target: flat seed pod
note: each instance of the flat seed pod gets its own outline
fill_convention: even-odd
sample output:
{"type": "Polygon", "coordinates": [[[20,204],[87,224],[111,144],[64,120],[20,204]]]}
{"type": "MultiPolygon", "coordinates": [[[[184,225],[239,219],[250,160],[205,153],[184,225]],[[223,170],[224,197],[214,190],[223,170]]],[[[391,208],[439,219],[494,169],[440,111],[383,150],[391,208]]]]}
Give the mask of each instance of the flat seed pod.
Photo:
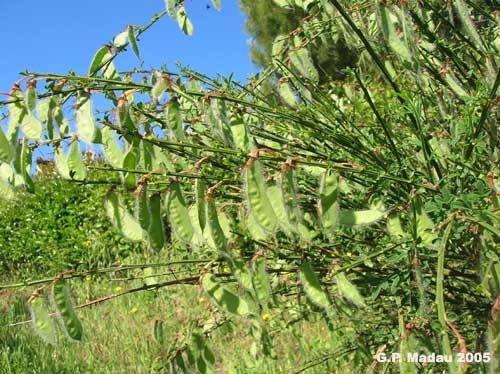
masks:
{"type": "MultiPolygon", "coordinates": [[[[136,147],[130,147],[129,151],[126,154],[123,160],[122,168],[128,170],[135,170],[137,165],[137,156],[136,151],[137,151],[136,147]]],[[[131,172],[125,172],[123,178],[123,182],[125,187],[130,190],[135,189],[136,185],[136,177],[135,173],[131,172]]]]}
{"type": "Polygon", "coordinates": [[[319,202],[319,209],[320,217],[323,229],[330,231],[336,229],[338,222],[338,215],[339,203],[338,199],[339,195],[339,191],[338,187],[339,183],[339,174],[331,170],[328,170],[323,173],[320,185],[319,202]]]}
{"type": "Polygon", "coordinates": [[[397,237],[402,237],[406,234],[405,233],[401,225],[401,222],[398,216],[394,215],[387,218],[387,230],[390,235],[397,237]]]}
{"type": "Polygon", "coordinates": [[[434,225],[432,221],[423,209],[421,202],[419,200],[415,200],[414,205],[414,210],[416,222],[416,229],[417,235],[422,241],[422,243],[428,247],[434,248],[437,244],[436,242],[438,238],[437,234],[432,232],[434,225]]]}
{"type": "Polygon", "coordinates": [[[54,160],[56,169],[58,173],[62,178],[67,179],[71,179],[68,165],[67,160],[64,154],[62,147],[59,147],[54,150],[54,160]]]}
{"type": "Polygon", "coordinates": [[[262,306],[266,307],[269,301],[271,294],[271,288],[268,274],[267,273],[265,267],[266,262],[264,256],[258,256],[253,263],[253,269],[252,278],[253,286],[254,290],[259,302],[262,306]]]}
{"type": "Polygon", "coordinates": [[[137,219],[143,229],[147,231],[150,225],[150,220],[149,201],[147,189],[147,185],[143,185],[141,191],[137,194],[135,196],[136,209],[135,210],[137,219]]]}
{"type": "Polygon", "coordinates": [[[341,211],[339,214],[339,225],[351,226],[366,225],[374,224],[385,216],[385,212],[375,209],[368,209],[370,210],[350,211],[352,210],[341,211]]]}
{"type": "Polygon", "coordinates": [[[80,180],[86,179],[86,169],[81,157],[79,150],[79,142],[75,140],[70,144],[67,160],[67,164],[70,178],[80,180]]]}
{"type": "Polygon", "coordinates": [[[28,147],[27,143],[26,138],[23,138],[21,145],[20,164],[21,168],[20,173],[22,175],[27,191],[34,194],[35,188],[34,183],[30,175],[30,171],[32,163],[32,149],[28,147]]]}
{"type": "Polygon", "coordinates": [[[211,0],[213,5],[217,11],[220,11],[221,7],[220,2],[220,0],[211,0]]]}
{"type": "Polygon", "coordinates": [[[57,345],[57,336],[55,327],[53,319],[50,317],[45,300],[42,296],[38,295],[39,296],[32,297],[28,302],[32,323],[34,329],[37,334],[45,341],[50,344],[57,345]]]}
{"type": "Polygon", "coordinates": [[[278,182],[281,189],[282,197],[285,208],[290,226],[296,230],[297,230],[297,227],[302,220],[302,212],[298,200],[298,185],[295,176],[295,171],[290,167],[283,173],[281,173],[278,182]]]}
{"type": "Polygon", "coordinates": [[[113,45],[117,48],[119,48],[124,46],[127,44],[128,34],[128,30],[121,32],[114,37],[113,41],[113,45]]]}
{"type": "Polygon", "coordinates": [[[221,226],[219,220],[219,215],[218,215],[214,199],[211,198],[206,201],[206,219],[208,230],[208,235],[207,242],[212,241],[214,246],[219,252],[224,253],[229,253],[229,247],[228,249],[227,239],[221,226]]]}
{"type": "Polygon", "coordinates": [[[195,181],[196,203],[197,208],[198,222],[202,232],[204,231],[206,223],[206,205],[205,198],[206,188],[206,184],[204,180],[198,177],[195,181]]]}
{"type": "Polygon", "coordinates": [[[382,27],[388,41],[389,47],[404,61],[411,62],[411,55],[406,45],[400,38],[395,29],[393,19],[397,19],[396,16],[391,13],[387,6],[383,5],[382,4],[380,14],[381,12],[381,19],[382,27]]]}
{"type": "Polygon", "coordinates": [[[134,31],[134,26],[130,25],[127,28],[127,32],[128,40],[133,51],[137,58],[140,60],[140,55],[138,46],[134,31]]]}
{"type": "Polygon", "coordinates": [[[356,286],[351,283],[347,278],[344,272],[335,275],[336,280],[338,288],[342,296],[357,306],[360,307],[366,306],[365,305],[363,298],[356,287],[356,286]]]}
{"type": "Polygon", "coordinates": [[[251,291],[253,288],[252,276],[245,264],[241,259],[237,258],[229,258],[228,261],[231,271],[233,275],[241,286],[243,286],[246,290],[251,291]]]}
{"type": "Polygon", "coordinates": [[[193,205],[189,207],[188,211],[190,219],[192,223],[193,229],[193,235],[191,241],[191,245],[195,247],[196,248],[201,248],[204,244],[204,237],[203,232],[198,222],[199,222],[198,212],[198,208],[196,204],[193,204],[193,205]]]}
{"type": "Polygon", "coordinates": [[[304,292],[311,302],[320,307],[328,311],[331,306],[330,300],[322,288],[319,280],[315,274],[312,267],[309,262],[305,262],[300,266],[299,273],[299,278],[303,286],[304,292]]]}
{"type": "Polygon", "coordinates": [[[187,35],[192,35],[193,31],[193,26],[191,22],[187,16],[183,5],[179,5],[177,9],[177,18],[178,24],[181,30],[187,35]]]}
{"type": "Polygon", "coordinates": [[[149,242],[152,248],[156,250],[161,250],[165,243],[165,235],[163,223],[161,215],[161,197],[160,193],[154,193],[149,200],[149,220],[150,222],[148,230],[149,242]]]}
{"type": "Polygon", "coordinates": [[[58,314],[61,325],[66,335],[73,340],[80,341],[82,340],[83,329],[80,321],[74,311],[68,290],[64,280],[56,280],[52,287],[52,300],[55,308],[58,314]]]}
{"type": "Polygon", "coordinates": [[[474,43],[474,47],[478,49],[484,50],[483,44],[480,36],[476,29],[476,24],[469,14],[469,10],[464,1],[460,0],[454,0],[453,3],[461,22],[463,28],[469,39],[474,43]]]}
{"type": "Polygon", "coordinates": [[[88,144],[92,144],[95,138],[96,132],[96,126],[92,109],[90,95],[86,93],[80,93],[76,102],[74,111],[75,117],[76,126],[79,137],[88,144]]]}
{"type": "Polygon", "coordinates": [[[29,82],[36,82],[34,81],[28,81],[28,85],[26,89],[25,96],[25,101],[26,107],[29,113],[31,113],[35,110],[36,104],[36,96],[37,98],[36,91],[36,85],[29,82]]]}
{"type": "Polygon", "coordinates": [[[3,161],[9,163],[14,157],[14,152],[13,148],[11,144],[5,135],[0,125],[0,161],[3,161]]]}
{"type": "Polygon", "coordinates": [[[228,111],[226,103],[222,100],[211,98],[208,107],[205,114],[205,119],[220,141],[229,146],[234,148],[234,143],[233,136],[231,128],[230,116],[228,115],[228,111]]]}
{"type": "Polygon", "coordinates": [[[289,82],[284,81],[280,81],[278,84],[278,92],[280,96],[286,104],[293,108],[297,106],[298,104],[298,99],[289,82]]]}
{"type": "Polygon", "coordinates": [[[90,65],[88,72],[88,76],[94,76],[97,72],[103,65],[102,65],[104,57],[109,53],[109,47],[105,46],[102,46],[102,47],[98,49],[93,58],[90,65]]]}
{"type": "Polygon", "coordinates": [[[247,315],[250,311],[249,307],[245,300],[241,298],[218,283],[215,278],[212,274],[205,274],[201,281],[203,288],[211,298],[220,308],[229,313],[241,316],[247,315]]]}
{"type": "Polygon", "coordinates": [[[42,123],[31,113],[24,111],[21,117],[22,119],[20,125],[23,132],[28,139],[39,140],[41,138],[43,127],[42,123]]]}
{"type": "Polygon", "coordinates": [[[141,241],[145,239],[144,232],[140,224],[129,212],[121,200],[120,196],[115,192],[109,192],[104,201],[104,206],[107,216],[118,231],[127,239],[131,241],[141,241]]]}
{"type": "Polygon", "coordinates": [[[167,88],[168,84],[167,80],[160,76],[159,76],[156,81],[152,88],[151,93],[151,97],[156,100],[159,100],[161,96],[165,90],[167,88]]]}
{"type": "Polygon", "coordinates": [[[183,196],[182,191],[178,182],[174,182],[170,187],[166,204],[167,215],[176,236],[182,243],[188,243],[191,241],[193,234],[193,227],[189,215],[186,203],[183,196]]]}
{"type": "Polygon", "coordinates": [[[177,18],[175,10],[175,8],[177,0],[165,0],[165,7],[167,12],[171,18],[175,20],[177,18]]]}
{"type": "Polygon", "coordinates": [[[277,183],[273,180],[268,184],[267,189],[268,196],[273,205],[273,209],[278,219],[280,226],[282,230],[288,237],[292,236],[293,229],[290,222],[288,218],[287,211],[284,203],[283,198],[282,192],[277,183]]]}
{"type": "Polygon", "coordinates": [[[114,131],[107,126],[103,126],[101,130],[103,148],[104,154],[107,160],[112,167],[117,168],[121,168],[123,165],[123,160],[124,156],[122,151],[118,145],[115,140],[114,131]]]}
{"type": "MultiPolygon", "coordinates": [[[[251,214],[247,214],[247,215],[243,217],[242,221],[244,225],[244,226],[248,231],[249,232],[252,239],[259,242],[260,241],[265,241],[269,238],[270,234],[270,233],[262,228],[255,220],[254,216],[251,214]]],[[[246,214],[242,211],[242,215],[246,214]]]]}
{"type": "MultiPolygon", "coordinates": [[[[18,102],[8,104],[9,121],[7,131],[5,135],[10,144],[14,145],[17,140],[19,127],[22,119],[26,110],[25,108],[21,106],[18,102]]],[[[12,98],[19,98],[19,94],[14,93],[12,98]]]]}
{"type": "Polygon", "coordinates": [[[267,195],[267,189],[262,171],[260,161],[254,159],[250,166],[245,167],[243,174],[243,179],[245,187],[245,198],[248,208],[258,224],[267,231],[271,232],[275,232],[278,226],[278,220],[267,195]]]}
{"type": "Polygon", "coordinates": [[[294,48],[291,49],[288,54],[290,61],[292,65],[301,75],[314,82],[316,82],[320,79],[317,71],[314,65],[309,52],[306,48],[302,46],[302,42],[298,36],[294,36],[293,40],[294,44],[294,48]]]}
{"type": "Polygon", "coordinates": [[[178,99],[174,97],[168,103],[166,107],[165,114],[169,128],[174,136],[176,141],[182,141],[185,137],[184,133],[182,115],[178,99]]]}
{"type": "Polygon", "coordinates": [[[232,136],[235,146],[240,150],[244,152],[250,152],[252,147],[251,146],[250,138],[247,129],[246,125],[242,117],[234,117],[231,121],[231,128],[232,136]]]}

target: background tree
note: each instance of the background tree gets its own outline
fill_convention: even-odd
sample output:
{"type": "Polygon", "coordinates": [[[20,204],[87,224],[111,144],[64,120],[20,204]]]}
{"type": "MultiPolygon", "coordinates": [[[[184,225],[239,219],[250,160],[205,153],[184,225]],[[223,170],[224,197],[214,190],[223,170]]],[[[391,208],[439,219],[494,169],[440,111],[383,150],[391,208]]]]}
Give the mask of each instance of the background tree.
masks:
{"type": "MultiPolygon", "coordinates": [[[[247,32],[252,36],[249,44],[251,60],[259,67],[268,67],[272,61],[272,45],[278,35],[288,34],[301,25],[307,15],[302,8],[295,6],[284,8],[279,6],[272,0],[240,0],[240,8],[248,17],[245,23],[247,32]]],[[[356,49],[349,46],[343,37],[331,31],[312,41],[308,48],[319,75],[319,82],[323,83],[344,78],[343,69],[354,66],[357,62],[358,56],[356,49]]]]}

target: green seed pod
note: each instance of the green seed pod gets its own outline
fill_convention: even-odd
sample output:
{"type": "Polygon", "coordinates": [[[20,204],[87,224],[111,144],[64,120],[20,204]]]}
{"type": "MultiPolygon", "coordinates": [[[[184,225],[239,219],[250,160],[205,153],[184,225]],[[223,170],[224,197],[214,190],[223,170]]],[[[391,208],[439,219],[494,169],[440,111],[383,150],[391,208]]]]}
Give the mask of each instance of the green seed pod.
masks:
{"type": "Polygon", "coordinates": [[[175,10],[175,8],[177,0],[165,0],[165,4],[166,10],[170,17],[174,20],[177,18],[175,10]]]}
{"type": "Polygon", "coordinates": [[[183,123],[182,115],[178,99],[176,97],[172,97],[169,101],[166,107],[165,112],[165,116],[169,127],[176,141],[180,142],[184,140],[185,136],[184,134],[183,123]]]}
{"type": "Polygon", "coordinates": [[[95,138],[96,134],[96,126],[92,109],[90,95],[83,92],[79,94],[79,95],[75,105],[75,112],[74,110],[76,126],[79,137],[88,144],[92,144],[95,138]]]}
{"type": "Polygon", "coordinates": [[[183,196],[180,186],[178,182],[173,182],[169,190],[166,205],[167,214],[175,235],[182,243],[188,243],[191,241],[193,234],[193,227],[189,215],[186,203],[183,196]]]}
{"type": "Polygon", "coordinates": [[[246,315],[250,312],[248,305],[245,300],[241,298],[218,283],[215,278],[212,274],[205,274],[201,281],[203,288],[211,298],[220,308],[229,313],[241,316],[246,315]]]}
{"type": "Polygon", "coordinates": [[[36,296],[32,296],[28,302],[32,323],[34,329],[37,334],[45,341],[50,344],[57,345],[57,336],[55,326],[53,321],[49,314],[46,303],[44,299],[40,294],[36,296]]]}
{"type": "Polygon", "coordinates": [[[438,238],[437,234],[432,232],[434,225],[432,221],[423,209],[421,202],[417,198],[413,205],[415,217],[416,229],[417,236],[421,239],[422,243],[428,247],[435,248],[437,244],[436,242],[438,238]]]}
{"type": "Polygon", "coordinates": [[[214,199],[210,198],[206,202],[206,220],[208,228],[207,232],[208,234],[207,242],[212,241],[213,245],[219,252],[227,254],[229,253],[229,248],[227,243],[227,239],[221,226],[219,220],[219,215],[218,215],[214,199]]]}
{"type": "Polygon", "coordinates": [[[56,280],[52,287],[52,300],[55,308],[58,314],[60,323],[66,335],[73,340],[80,341],[82,340],[83,329],[81,323],[74,310],[71,302],[69,293],[64,280],[56,280]]]}
{"type": "Polygon", "coordinates": [[[39,140],[41,138],[43,127],[42,123],[31,113],[28,113],[25,109],[20,117],[21,119],[20,126],[23,131],[25,135],[28,139],[39,140]]]}
{"type": "Polygon", "coordinates": [[[123,166],[123,162],[124,156],[120,148],[115,140],[114,131],[108,127],[103,126],[101,130],[103,148],[104,154],[107,160],[112,167],[116,168],[120,168],[123,166]]]}
{"type": "Polygon", "coordinates": [[[350,226],[367,225],[374,224],[385,216],[385,212],[375,209],[368,209],[370,210],[352,211],[348,210],[339,212],[339,224],[342,225],[350,226]]]}
{"type": "Polygon", "coordinates": [[[140,60],[140,55],[139,50],[134,32],[134,26],[130,25],[128,25],[127,30],[128,40],[136,57],[140,60]]]}
{"type": "Polygon", "coordinates": [[[81,158],[79,150],[79,142],[75,139],[70,145],[67,159],[67,163],[69,172],[70,179],[84,180],[86,177],[86,169],[84,164],[81,158]]]}
{"type": "Polygon", "coordinates": [[[21,143],[20,166],[21,167],[20,174],[22,175],[27,191],[34,194],[35,188],[34,183],[30,175],[30,171],[32,163],[32,149],[28,146],[26,138],[23,138],[21,143]]]}
{"type": "Polygon", "coordinates": [[[147,184],[144,184],[141,189],[139,193],[135,194],[135,199],[136,207],[135,211],[136,213],[136,217],[142,228],[147,231],[149,229],[150,223],[149,198],[148,200],[147,184]]]}
{"type": "Polygon", "coordinates": [[[70,177],[69,170],[66,157],[65,156],[62,148],[60,147],[54,149],[54,160],[56,169],[60,176],[65,179],[71,179],[70,177]]]}
{"type": "Polygon", "coordinates": [[[103,64],[103,60],[105,57],[109,52],[109,47],[107,46],[101,46],[95,54],[91,62],[88,73],[88,76],[95,76],[95,75],[100,68],[102,68],[103,64]]]}
{"type": "Polygon", "coordinates": [[[195,181],[196,203],[197,208],[198,220],[202,233],[205,229],[206,221],[206,205],[205,201],[206,185],[205,181],[198,177],[195,181]]]}
{"type": "Polygon", "coordinates": [[[304,291],[310,301],[327,311],[331,308],[331,304],[329,299],[327,295],[323,290],[320,282],[314,272],[312,267],[309,262],[304,262],[300,267],[299,274],[299,278],[303,286],[304,291]]]}
{"type": "Polygon", "coordinates": [[[298,104],[298,99],[295,92],[292,89],[292,87],[289,82],[281,80],[278,82],[277,89],[278,87],[278,92],[280,96],[286,104],[293,108],[297,106],[298,104]]]}
{"type": "Polygon", "coordinates": [[[245,198],[248,208],[258,224],[264,229],[269,232],[274,233],[278,226],[278,220],[267,195],[267,189],[261,167],[260,161],[254,159],[251,164],[244,169],[243,174],[243,179],[245,187],[245,198]]]}
{"type": "Polygon", "coordinates": [[[183,5],[179,5],[177,9],[177,18],[178,24],[181,30],[187,35],[192,35],[193,31],[193,26],[191,22],[188,18],[183,5]]]}
{"type": "Polygon", "coordinates": [[[200,248],[203,247],[204,243],[204,237],[203,232],[199,224],[198,209],[197,205],[193,203],[193,205],[189,207],[188,211],[190,219],[192,223],[193,231],[193,235],[191,241],[191,245],[196,248],[200,248]]]}
{"type": "MultiPolygon", "coordinates": [[[[122,168],[128,170],[135,170],[137,163],[137,147],[130,147],[129,151],[128,151],[123,159],[123,163],[122,168]]],[[[130,190],[135,189],[136,185],[136,174],[131,172],[126,172],[123,176],[123,183],[126,188],[130,190]]]]}
{"type": "Polygon", "coordinates": [[[359,307],[364,307],[365,305],[363,298],[356,287],[356,286],[351,283],[347,278],[344,272],[335,275],[336,280],[338,288],[342,296],[346,299],[354,304],[359,307]]]}
{"type": "Polygon", "coordinates": [[[306,78],[316,83],[319,79],[319,76],[310,56],[309,52],[306,48],[302,46],[302,42],[298,36],[293,37],[294,48],[290,50],[288,54],[290,61],[292,65],[297,71],[299,73],[306,78]]]}
{"type": "Polygon", "coordinates": [[[273,209],[279,222],[279,224],[282,230],[288,237],[292,236],[293,229],[292,224],[288,217],[287,210],[284,203],[283,198],[282,192],[275,180],[268,183],[267,189],[267,193],[269,198],[273,205],[273,209]]]}
{"type": "Polygon", "coordinates": [[[127,239],[131,241],[141,241],[145,239],[144,232],[140,224],[129,212],[121,200],[120,196],[115,192],[109,192],[104,201],[104,206],[108,217],[117,230],[127,239]]]}
{"type": "Polygon", "coordinates": [[[329,231],[336,229],[337,225],[339,204],[338,199],[339,192],[338,188],[339,180],[339,175],[335,172],[331,170],[326,170],[322,176],[320,187],[319,206],[319,210],[321,222],[323,229],[329,231]]]}
{"type": "Polygon", "coordinates": [[[36,82],[35,80],[31,80],[27,82],[27,86],[25,94],[25,99],[26,109],[27,109],[29,113],[31,113],[35,110],[36,104],[36,97],[37,99],[36,90],[36,82]]]}
{"type": "Polygon", "coordinates": [[[253,271],[252,276],[253,288],[259,302],[263,307],[267,307],[271,294],[271,290],[269,278],[265,268],[265,257],[261,256],[257,256],[257,257],[253,262],[253,271]]]}
{"type": "Polygon", "coordinates": [[[289,224],[294,231],[298,231],[298,226],[302,221],[302,212],[298,202],[298,185],[295,176],[295,171],[290,167],[282,173],[280,175],[278,182],[281,188],[282,197],[288,219],[289,224]]]}
{"type": "Polygon", "coordinates": [[[160,193],[156,193],[150,196],[149,203],[149,221],[150,221],[148,229],[149,242],[152,248],[156,250],[160,250],[163,248],[165,241],[165,233],[160,209],[161,207],[161,197],[160,193]]]}
{"type": "Polygon", "coordinates": [[[0,161],[3,161],[7,163],[10,163],[14,157],[14,152],[13,148],[11,144],[5,135],[0,125],[0,161]]]}

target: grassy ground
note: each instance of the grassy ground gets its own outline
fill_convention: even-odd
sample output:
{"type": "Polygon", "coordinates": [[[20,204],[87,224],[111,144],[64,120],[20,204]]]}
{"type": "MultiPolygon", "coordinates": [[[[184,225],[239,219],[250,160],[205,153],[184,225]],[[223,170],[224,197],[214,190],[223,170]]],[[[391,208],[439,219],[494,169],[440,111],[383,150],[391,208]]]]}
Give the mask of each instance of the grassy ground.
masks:
{"type": "MultiPolygon", "coordinates": [[[[21,291],[0,291],[0,373],[38,373],[42,374],[73,373],[165,373],[170,371],[162,365],[170,344],[185,334],[190,321],[207,318],[212,307],[200,290],[193,286],[186,285],[162,289],[157,292],[149,291],[127,295],[96,306],[79,310],[78,314],[84,326],[84,343],[74,343],[62,338],[57,346],[48,345],[34,333],[30,323],[13,326],[8,325],[31,318],[25,304],[33,289],[21,291]],[[153,325],[155,320],[164,321],[164,339],[162,344],[153,338],[153,325]]],[[[279,332],[274,339],[278,359],[257,361],[252,359],[249,352],[252,337],[248,335],[246,326],[236,326],[215,331],[211,337],[211,346],[216,357],[215,372],[220,373],[290,373],[305,365],[312,359],[331,349],[332,341],[324,322],[304,322],[295,328],[302,330],[304,338],[297,339],[289,332],[279,332]]],[[[114,292],[131,286],[130,283],[78,280],[70,283],[76,305],[114,292]]],[[[311,373],[329,373],[328,362],[306,372],[311,373]]],[[[1,283],[7,283],[5,279],[1,283]]]]}

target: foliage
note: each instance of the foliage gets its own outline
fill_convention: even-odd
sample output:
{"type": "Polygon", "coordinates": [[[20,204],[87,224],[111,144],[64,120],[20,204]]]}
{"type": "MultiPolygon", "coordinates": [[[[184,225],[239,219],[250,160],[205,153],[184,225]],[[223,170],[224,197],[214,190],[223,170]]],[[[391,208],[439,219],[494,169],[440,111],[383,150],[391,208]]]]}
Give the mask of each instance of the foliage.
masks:
{"type": "MultiPolygon", "coordinates": [[[[125,237],[157,247],[159,225],[150,225],[166,216],[174,234],[165,249],[185,257],[176,264],[182,273],[161,281],[152,275],[151,265],[130,265],[130,269],[144,269],[144,285],[110,297],[181,284],[199,285],[217,308],[190,330],[190,339],[173,340],[167,359],[170,369],[179,372],[213,372],[216,362],[209,337],[226,321],[245,321],[253,339],[248,350],[253,360],[279,358],[272,336],[306,318],[323,317],[328,324],[332,341],[332,371],[339,371],[348,363],[360,371],[395,368],[412,373],[425,367],[420,363],[376,363],[375,353],[409,352],[450,354],[490,351],[490,364],[436,363],[430,370],[458,373],[473,365],[479,371],[498,372],[500,265],[498,256],[499,220],[499,158],[497,101],[500,83],[499,15],[482,12],[486,24],[477,29],[467,1],[457,0],[451,2],[461,22],[445,40],[439,36],[436,19],[444,22],[441,1],[374,2],[280,0],[277,4],[301,6],[310,17],[294,33],[278,36],[273,44],[273,66],[244,85],[226,78],[212,79],[182,67],[181,71],[118,72],[112,58],[126,49],[127,41],[111,47],[107,59],[98,50],[88,76],[27,72],[28,83],[23,93],[18,83],[8,99],[9,121],[2,147],[5,196],[12,197],[17,188],[33,189],[27,169],[30,149],[49,142],[59,149],[54,161],[62,177],[75,181],[92,180],[76,148],[84,142],[102,145],[112,186],[104,198],[108,218],[125,237]],[[324,90],[307,45],[334,27],[360,53],[358,66],[347,73],[346,81],[324,90]],[[110,110],[93,117],[88,110],[77,115],[82,97],[90,101],[102,95],[110,102],[110,110]],[[275,87],[287,106],[261,94],[260,85],[277,72],[282,77],[275,87]],[[60,108],[74,103],[76,124],[62,119],[60,108]],[[45,89],[33,95],[34,82],[45,83],[45,89]],[[162,210],[149,205],[160,194],[162,210]],[[137,200],[135,210],[123,202],[133,198],[137,200]]],[[[62,278],[80,278],[86,274],[69,272],[52,279],[21,283],[25,286],[39,286],[31,296],[54,289],[62,278]]],[[[136,38],[150,26],[134,29],[136,38]]],[[[101,269],[105,275],[117,269],[101,269]]],[[[319,363],[312,359],[307,368],[319,363]]],[[[159,263],[154,268],[172,266],[159,263]]]]}
{"type": "MultiPolygon", "coordinates": [[[[85,185],[72,183],[57,176],[53,166],[46,162],[37,164],[41,170],[36,177],[36,194],[21,194],[16,201],[0,201],[0,265],[3,271],[22,274],[33,272],[55,271],[59,272],[69,269],[87,269],[109,264],[125,257],[131,253],[144,250],[140,245],[128,242],[111,227],[102,207],[102,198],[107,188],[102,185],[85,185]]],[[[99,175],[94,172],[90,175],[99,175]]]]}
{"type": "MultiPolygon", "coordinates": [[[[250,59],[257,65],[261,67],[267,67],[272,64],[272,46],[277,36],[294,32],[302,22],[307,22],[307,10],[300,7],[298,3],[285,8],[278,6],[278,2],[271,0],[240,0],[240,8],[247,16],[245,24],[247,32],[252,36],[250,47],[250,59]]],[[[320,37],[310,39],[308,49],[311,54],[314,64],[319,73],[320,83],[326,83],[332,80],[342,79],[345,77],[343,71],[347,67],[353,67],[357,61],[357,51],[349,46],[342,37],[333,29],[328,32],[323,32],[320,37]]],[[[303,2],[305,7],[312,2],[303,2]]]]}

